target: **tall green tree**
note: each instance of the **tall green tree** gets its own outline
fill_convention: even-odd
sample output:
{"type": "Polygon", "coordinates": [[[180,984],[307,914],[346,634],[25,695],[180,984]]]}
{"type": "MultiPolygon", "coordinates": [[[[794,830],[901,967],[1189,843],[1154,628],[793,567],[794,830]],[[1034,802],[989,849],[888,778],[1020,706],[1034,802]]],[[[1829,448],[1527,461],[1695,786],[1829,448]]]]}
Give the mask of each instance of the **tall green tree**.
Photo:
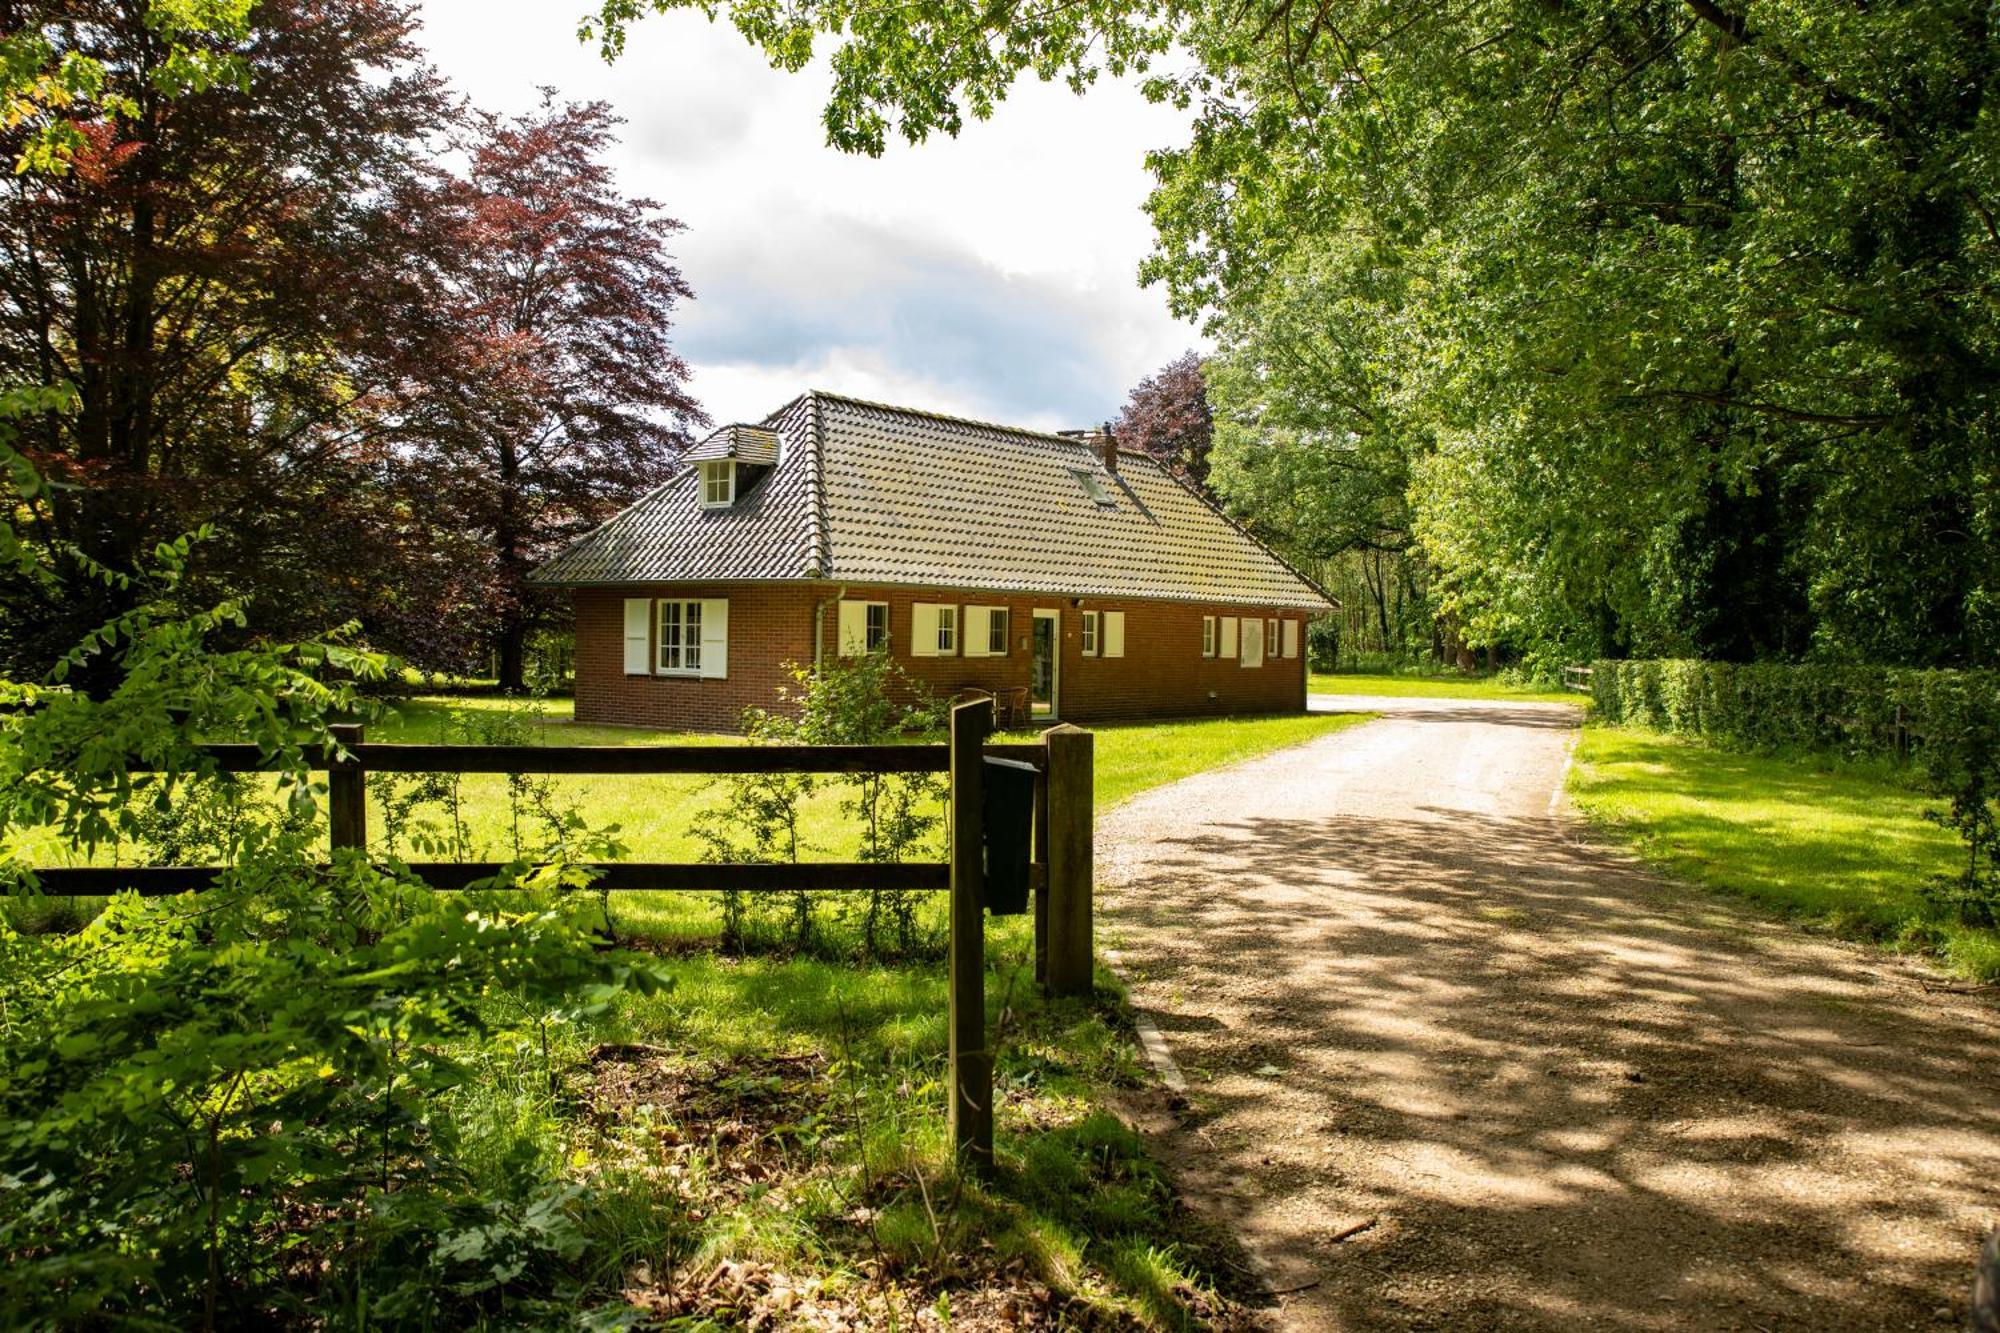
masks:
{"type": "MultiPolygon", "coordinates": [[[[1352,337],[1379,351],[1389,407],[1382,433],[1408,452],[1413,524],[1448,608],[1478,641],[1512,641],[1540,657],[1618,650],[1944,662],[1982,660],[2000,648],[1995,534],[2000,168],[1992,93],[1999,61],[1990,7],[1975,0],[1863,7],[1832,0],[1617,0],[1591,5],[1502,0],[1417,9],[1395,0],[1039,4],[990,12],[932,0],[887,9],[858,0],[715,5],[779,64],[799,68],[817,38],[837,33],[827,123],[833,143],[870,152],[987,114],[1023,71],[1084,86],[1101,73],[1152,67],[1147,88],[1195,111],[1190,142],[1152,155],[1159,248],[1144,270],[1183,312],[1257,322],[1304,264],[1332,277],[1352,337]],[[1193,56],[1185,70],[1158,59],[1176,45],[1193,56]]],[[[588,28],[610,44],[640,10],[688,8],[684,0],[608,0],[588,28]]]]}

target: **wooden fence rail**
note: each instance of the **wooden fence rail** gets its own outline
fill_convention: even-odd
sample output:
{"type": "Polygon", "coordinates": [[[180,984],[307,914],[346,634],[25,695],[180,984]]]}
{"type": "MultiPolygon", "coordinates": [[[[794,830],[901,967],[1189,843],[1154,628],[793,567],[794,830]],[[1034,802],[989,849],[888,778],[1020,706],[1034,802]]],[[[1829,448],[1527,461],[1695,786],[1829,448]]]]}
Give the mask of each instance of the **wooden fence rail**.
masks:
{"type": "Polygon", "coordinates": [[[1564,687],[1572,691],[1587,694],[1593,693],[1592,679],[1595,671],[1591,666],[1577,665],[1563,667],[1564,687]]]}
{"type": "MultiPolygon", "coordinates": [[[[992,1160],[992,1061],[984,1003],[986,866],[1019,860],[994,855],[993,837],[1029,839],[1037,979],[1052,996],[1089,995],[1093,986],[1093,736],[1072,726],[1054,727],[1035,743],[988,744],[994,721],[990,699],[953,707],[948,744],[832,746],[516,746],[368,743],[359,726],[335,728],[337,749],[308,749],[304,766],[328,774],[328,837],[332,850],[367,849],[367,775],[371,772],[735,775],[749,773],[948,774],[949,861],[891,864],[848,862],[724,864],[620,861],[594,864],[595,886],[613,890],[784,892],[883,889],[950,893],[949,1020],[950,1122],[958,1156],[975,1173],[989,1172],[992,1160]],[[1031,827],[989,830],[983,793],[990,760],[1029,764],[1036,771],[1031,827]]],[[[36,868],[42,892],[60,895],[108,894],[127,890],[154,896],[210,888],[226,871],[212,866],[91,867],[36,868]]],[[[418,862],[408,869],[438,891],[456,891],[500,874],[507,866],[493,862],[418,862]]],[[[274,760],[252,745],[219,744],[202,747],[220,772],[268,772],[274,760]]]]}

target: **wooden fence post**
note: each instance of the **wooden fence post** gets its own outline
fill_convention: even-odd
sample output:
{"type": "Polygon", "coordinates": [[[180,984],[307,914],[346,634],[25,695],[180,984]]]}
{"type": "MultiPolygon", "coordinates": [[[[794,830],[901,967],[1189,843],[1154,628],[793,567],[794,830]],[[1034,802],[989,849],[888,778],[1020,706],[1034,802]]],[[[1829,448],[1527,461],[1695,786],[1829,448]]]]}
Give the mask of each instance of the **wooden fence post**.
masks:
{"type": "Polygon", "coordinates": [[[1094,861],[1094,736],[1066,723],[1044,733],[1047,750],[1048,819],[1047,872],[1048,877],[1046,989],[1051,996],[1087,996],[1094,990],[1093,893],[1094,861]]]}
{"type": "Polygon", "coordinates": [[[960,704],[952,708],[949,741],[950,819],[949,1074],[951,1089],[949,1123],[956,1157],[962,1168],[981,1178],[991,1175],[994,1123],[992,1087],[993,1061],[987,1033],[984,997],[984,857],[982,821],[983,747],[994,721],[990,699],[960,704]]]}
{"type": "MultiPolygon", "coordinates": [[[[336,852],[343,848],[367,848],[366,802],[366,774],[357,762],[337,760],[328,756],[328,789],[330,846],[336,852]]],[[[363,739],[363,727],[357,724],[338,724],[329,728],[336,740],[345,747],[359,744],[363,739]]]]}
{"type": "Polygon", "coordinates": [[[1049,839],[1049,795],[1046,746],[1036,775],[1034,793],[1033,842],[1031,861],[1034,867],[1033,904],[1034,977],[1037,984],[1046,990],[1048,978],[1049,878],[1048,873],[1049,839]]]}

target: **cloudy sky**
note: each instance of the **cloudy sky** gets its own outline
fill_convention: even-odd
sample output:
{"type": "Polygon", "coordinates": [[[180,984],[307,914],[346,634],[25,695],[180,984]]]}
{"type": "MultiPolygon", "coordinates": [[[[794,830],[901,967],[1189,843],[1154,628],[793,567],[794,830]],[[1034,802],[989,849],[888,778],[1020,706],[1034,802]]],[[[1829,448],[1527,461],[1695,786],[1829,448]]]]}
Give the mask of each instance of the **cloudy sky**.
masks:
{"type": "Polygon", "coordinates": [[[682,313],[679,347],[695,369],[694,391],[718,422],[758,418],[805,388],[826,389],[1042,428],[1088,425],[1112,417],[1132,383],[1197,341],[1194,329],[1169,317],[1160,290],[1138,288],[1134,270],[1149,248],[1144,151],[1185,140],[1181,114],[1147,104],[1132,87],[1104,84],[1080,100],[1061,87],[1024,82],[989,122],[914,149],[895,143],[881,160],[842,155],[822,143],[823,74],[774,72],[732,31],[687,12],[636,23],[624,56],[610,67],[573,35],[587,0],[423,0],[427,44],[438,66],[480,106],[505,112],[530,109],[544,83],[570,99],[605,99],[628,121],[616,164],[626,191],[658,200],[687,226],[676,249],[698,299],[682,313]]]}

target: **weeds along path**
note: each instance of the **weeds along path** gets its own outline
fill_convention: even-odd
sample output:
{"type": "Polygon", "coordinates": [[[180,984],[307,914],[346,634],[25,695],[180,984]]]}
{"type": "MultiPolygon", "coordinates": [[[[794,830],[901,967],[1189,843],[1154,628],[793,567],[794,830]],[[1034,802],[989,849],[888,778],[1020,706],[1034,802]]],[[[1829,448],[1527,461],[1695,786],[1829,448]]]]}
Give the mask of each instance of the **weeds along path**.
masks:
{"type": "Polygon", "coordinates": [[[1190,1082],[1187,1107],[1161,1131],[1195,1201],[1221,1214],[1270,1265],[1276,1322],[1296,1329],[1877,1329],[1948,1326],[1963,1318],[1978,1235],[2000,1219],[2000,1009],[1981,997],[1928,992],[1918,969],[1810,938],[1658,878],[1582,840],[1556,800],[1578,714],[1562,705],[1358,698],[1337,702],[1386,714],[1359,728],[1144,794],[1100,821],[1105,934],[1190,1082]]]}

